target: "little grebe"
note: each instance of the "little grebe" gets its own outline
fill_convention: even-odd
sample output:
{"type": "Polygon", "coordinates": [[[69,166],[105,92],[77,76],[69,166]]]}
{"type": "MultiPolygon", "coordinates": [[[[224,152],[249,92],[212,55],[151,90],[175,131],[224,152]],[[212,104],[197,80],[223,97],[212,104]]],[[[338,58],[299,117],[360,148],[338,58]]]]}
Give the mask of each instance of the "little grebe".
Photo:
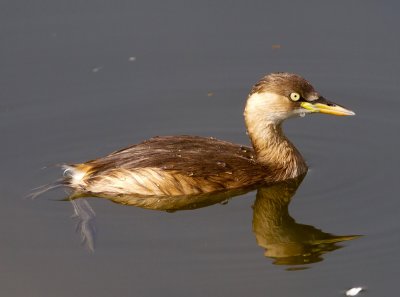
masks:
{"type": "Polygon", "coordinates": [[[272,73],[262,78],[252,89],[248,97],[244,113],[245,121],[253,148],[243,146],[211,138],[192,136],[173,136],[155,137],[143,142],[112,153],[107,156],[80,164],[66,165],[62,184],[74,190],[72,197],[85,196],[117,197],[134,195],[138,197],[196,195],[247,187],[257,184],[277,182],[297,177],[307,172],[307,165],[299,152],[282,132],[282,122],[288,118],[317,112],[341,116],[355,115],[352,111],[330,102],[316,92],[310,83],[296,74],[284,73],[272,73]]]}

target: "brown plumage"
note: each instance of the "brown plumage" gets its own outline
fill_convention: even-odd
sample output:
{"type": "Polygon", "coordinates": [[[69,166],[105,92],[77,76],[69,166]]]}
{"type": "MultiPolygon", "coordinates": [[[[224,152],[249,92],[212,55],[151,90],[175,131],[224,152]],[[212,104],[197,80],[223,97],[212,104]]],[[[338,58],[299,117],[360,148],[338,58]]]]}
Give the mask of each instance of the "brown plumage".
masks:
{"type": "Polygon", "coordinates": [[[175,136],[155,137],[136,145],[115,152],[105,157],[89,161],[85,163],[65,166],[65,179],[63,183],[74,190],[73,197],[86,196],[121,197],[134,195],[139,197],[160,196],[188,196],[249,187],[262,183],[269,183],[294,178],[307,172],[307,167],[299,152],[283,134],[281,124],[287,118],[306,113],[319,112],[341,115],[350,115],[355,114],[322,98],[307,81],[297,75],[285,73],[274,73],[264,77],[255,85],[249,95],[244,113],[246,124],[253,148],[238,145],[216,139],[193,136],[175,136]]]}
{"type": "MultiPolygon", "coordinates": [[[[110,197],[115,195],[134,194],[141,196],[169,196],[199,194],[254,185],[267,179],[270,174],[269,169],[256,161],[254,152],[252,148],[238,145],[212,138],[207,138],[195,136],[166,136],[164,137],[155,137],[141,143],[113,153],[105,157],[89,161],[83,164],[71,165],[74,169],[85,171],[85,176],[76,187],[79,192],[83,192],[110,197]],[[104,185],[101,194],[97,192],[96,188],[98,184],[104,185]],[[84,187],[80,187],[84,183],[84,187]]],[[[68,178],[72,179],[73,175],[68,178]]]]}
{"type": "Polygon", "coordinates": [[[265,76],[256,83],[252,88],[250,92],[250,96],[256,93],[268,92],[272,89],[277,93],[283,95],[289,96],[292,89],[293,90],[297,90],[297,93],[301,91],[301,95],[305,98],[310,97],[310,95],[318,96],[318,93],[314,89],[312,85],[306,80],[300,76],[295,74],[289,73],[272,73],[265,76]]]}

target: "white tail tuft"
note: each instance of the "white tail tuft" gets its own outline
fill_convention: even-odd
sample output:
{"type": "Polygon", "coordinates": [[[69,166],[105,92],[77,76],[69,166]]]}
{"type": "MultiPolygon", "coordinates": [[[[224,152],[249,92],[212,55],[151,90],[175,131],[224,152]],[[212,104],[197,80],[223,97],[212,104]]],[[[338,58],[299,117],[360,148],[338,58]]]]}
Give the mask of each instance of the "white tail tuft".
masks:
{"type": "Polygon", "coordinates": [[[64,178],[68,179],[70,187],[77,187],[82,186],[82,180],[86,173],[86,172],[82,170],[77,167],[72,166],[68,165],[63,165],[62,169],[63,168],[64,169],[63,174],[64,178]]]}

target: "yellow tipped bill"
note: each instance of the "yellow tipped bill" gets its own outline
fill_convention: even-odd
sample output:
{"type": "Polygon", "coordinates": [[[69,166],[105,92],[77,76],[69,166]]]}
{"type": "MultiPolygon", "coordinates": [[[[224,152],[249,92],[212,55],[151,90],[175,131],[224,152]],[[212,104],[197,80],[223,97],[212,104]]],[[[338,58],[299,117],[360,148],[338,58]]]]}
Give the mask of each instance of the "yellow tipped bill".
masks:
{"type": "Polygon", "coordinates": [[[308,110],[312,112],[316,112],[334,115],[339,116],[351,116],[356,114],[352,111],[347,109],[334,103],[329,101],[322,97],[320,97],[320,98],[314,101],[308,102],[302,102],[300,103],[301,107],[308,110]]]}

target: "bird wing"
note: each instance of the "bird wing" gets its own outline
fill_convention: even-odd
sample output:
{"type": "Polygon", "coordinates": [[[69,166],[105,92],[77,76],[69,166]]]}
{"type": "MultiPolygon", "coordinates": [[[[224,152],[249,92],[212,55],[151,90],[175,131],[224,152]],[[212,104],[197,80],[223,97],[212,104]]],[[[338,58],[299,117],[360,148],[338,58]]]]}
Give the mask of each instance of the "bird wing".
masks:
{"type": "Polygon", "coordinates": [[[238,145],[212,138],[193,136],[184,136],[171,136],[155,137],[143,142],[114,152],[105,157],[90,161],[85,164],[91,167],[91,173],[119,168],[127,170],[133,170],[141,168],[157,168],[161,170],[178,172],[184,174],[192,176],[203,177],[221,175],[237,175],[238,173],[256,176],[266,174],[266,169],[255,161],[255,155],[252,148],[238,145]]]}

